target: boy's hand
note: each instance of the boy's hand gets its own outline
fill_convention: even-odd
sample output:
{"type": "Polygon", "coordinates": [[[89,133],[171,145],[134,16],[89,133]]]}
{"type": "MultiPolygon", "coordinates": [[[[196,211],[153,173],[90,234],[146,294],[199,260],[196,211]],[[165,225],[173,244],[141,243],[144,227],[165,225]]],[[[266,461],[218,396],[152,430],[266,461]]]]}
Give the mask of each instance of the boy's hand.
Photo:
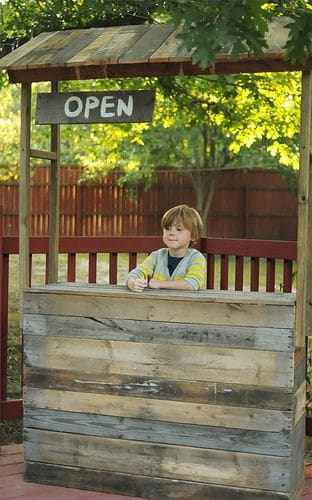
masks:
{"type": "Polygon", "coordinates": [[[151,278],[148,283],[149,288],[158,289],[162,288],[161,287],[162,281],[155,278],[151,278]]]}
{"type": "Polygon", "coordinates": [[[128,282],[128,287],[133,291],[139,292],[143,292],[144,288],[148,286],[148,283],[146,279],[142,278],[130,278],[128,282]]]}

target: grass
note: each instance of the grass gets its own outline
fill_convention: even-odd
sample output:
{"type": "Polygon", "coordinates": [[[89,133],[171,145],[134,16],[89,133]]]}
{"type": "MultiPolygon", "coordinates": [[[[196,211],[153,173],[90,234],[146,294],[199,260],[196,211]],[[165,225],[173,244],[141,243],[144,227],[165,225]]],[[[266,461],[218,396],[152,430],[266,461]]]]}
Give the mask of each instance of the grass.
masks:
{"type": "MultiPolygon", "coordinates": [[[[19,324],[19,303],[18,280],[18,255],[12,255],[10,259],[9,306],[9,327],[8,350],[8,385],[7,389],[8,393],[8,398],[13,399],[21,397],[20,382],[22,372],[21,339],[19,324]]],[[[22,442],[22,419],[4,422],[0,422],[0,445],[16,443],[22,442]]],[[[34,255],[32,263],[33,269],[32,286],[39,286],[44,284],[45,280],[45,255],[34,255]]],[[[78,254],[76,264],[76,281],[81,282],[88,282],[88,256],[85,254],[78,254]]],[[[107,254],[102,254],[98,256],[97,265],[97,271],[98,283],[108,283],[109,258],[107,254]]],[[[118,256],[118,284],[124,284],[128,269],[128,256],[122,254],[118,256]]],[[[59,260],[59,281],[67,281],[67,255],[60,255],[59,260]]],[[[276,291],[281,291],[281,286],[283,273],[282,262],[277,260],[276,271],[276,291]]],[[[229,288],[234,290],[234,285],[235,263],[234,259],[230,259],[229,266],[229,288]]],[[[266,272],[265,263],[265,259],[260,259],[260,288],[264,289],[266,272]]],[[[306,441],[306,458],[312,462],[312,437],[308,437],[306,441]]],[[[216,258],[215,287],[217,290],[220,282],[220,263],[216,258]]],[[[250,263],[246,262],[244,274],[244,281],[248,283],[250,272],[250,263]]],[[[138,256],[138,262],[142,261],[145,256],[143,253],[138,256]]],[[[312,339],[310,339],[311,345],[312,348],[312,339]]]]}
{"type": "Polygon", "coordinates": [[[312,463],[312,436],[306,436],[306,461],[310,463],[312,463]]]}

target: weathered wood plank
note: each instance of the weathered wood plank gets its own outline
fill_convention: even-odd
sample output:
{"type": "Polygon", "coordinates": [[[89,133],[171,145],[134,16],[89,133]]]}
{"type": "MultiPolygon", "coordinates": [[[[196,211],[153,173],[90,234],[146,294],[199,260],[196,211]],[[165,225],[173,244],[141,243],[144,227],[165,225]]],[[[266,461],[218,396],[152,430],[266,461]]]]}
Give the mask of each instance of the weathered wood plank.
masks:
{"type": "Polygon", "coordinates": [[[30,149],[30,156],[33,158],[37,158],[51,160],[57,160],[57,153],[54,151],[46,151],[34,149],[30,149]]]}
{"type": "Polygon", "coordinates": [[[116,27],[105,27],[101,33],[92,41],[73,56],[68,59],[68,64],[73,65],[77,64],[81,65],[86,64],[90,64],[91,59],[94,62],[102,60],[102,53],[103,47],[110,44],[111,38],[119,32],[120,28],[116,27]]]}
{"type": "Polygon", "coordinates": [[[12,52],[1,58],[1,65],[3,64],[5,65],[7,60],[9,60],[11,66],[14,70],[15,65],[21,68],[27,68],[27,63],[29,55],[33,53],[34,49],[36,49],[42,45],[45,46],[45,45],[49,39],[55,37],[57,32],[50,32],[48,33],[41,33],[37,36],[26,43],[22,45],[12,52]]]}
{"type": "Polygon", "coordinates": [[[31,84],[23,84],[21,88],[21,114],[20,137],[20,156],[19,179],[19,278],[19,306],[21,313],[19,317],[19,322],[20,330],[22,333],[23,321],[24,299],[24,289],[29,286],[29,245],[30,223],[30,158],[31,115],[31,99],[32,93],[31,88],[31,84]]]}
{"type": "Polygon", "coordinates": [[[31,55],[27,57],[27,68],[31,67],[33,68],[40,67],[44,65],[50,66],[49,61],[61,50],[67,45],[68,41],[72,41],[77,37],[82,36],[83,30],[69,30],[64,32],[60,31],[55,32],[53,37],[48,38],[43,47],[43,43],[37,47],[32,51],[31,55]]]}
{"type": "Polygon", "coordinates": [[[229,487],[199,482],[195,482],[134,474],[129,474],[71,466],[58,465],[26,461],[25,466],[24,479],[35,483],[50,484],[85,489],[91,491],[104,491],[110,493],[138,496],[148,499],[158,500],[162,499],[199,500],[209,499],[214,500],[293,500],[297,497],[291,496],[287,493],[255,489],[229,487]]]}
{"type": "Polygon", "coordinates": [[[147,300],[141,295],[133,293],[120,297],[112,295],[106,298],[95,295],[90,296],[75,294],[75,299],[69,294],[52,294],[48,296],[44,293],[38,294],[26,294],[25,313],[57,314],[66,316],[105,317],[116,319],[126,319],[156,321],[169,321],[181,323],[195,323],[240,326],[253,326],[283,328],[292,328],[294,320],[294,307],[269,304],[264,307],[260,304],[244,304],[233,298],[233,302],[215,302],[206,300],[204,308],[201,300],[197,301],[179,300],[167,295],[162,298],[156,296],[151,300],[147,300]]]}
{"type": "Polygon", "coordinates": [[[167,77],[186,75],[198,75],[240,73],[252,73],[267,72],[268,63],[272,70],[279,72],[288,71],[297,71],[302,69],[301,64],[293,65],[283,59],[283,54],[276,55],[272,58],[268,55],[261,60],[249,57],[237,61],[232,59],[224,61],[224,55],[218,57],[214,66],[203,69],[197,65],[193,65],[188,56],[182,61],[178,62],[174,60],[162,63],[146,63],[136,64],[108,63],[102,60],[91,64],[80,64],[68,66],[42,66],[39,68],[14,68],[11,72],[9,64],[2,66],[0,58],[0,69],[7,69],[9,74],[10,83],[58,80],[75,80],[113,78],[146,77],[158,77],[162,76],[167,77]]]}
{"type": "Polygon", "coordinates": [[[294,404],[293,411],[293,425],[296,426],[296,424],[305,416],[306,410],[305,412],[306,394],[306,381],[303,381],[303,382],[299,388],[298,388],[293,397],[294,404]]]}
{"type": "Polygon", "coordinates": [[[97,415],[87,413],[64,411],[59,411],[30,407],[26,407],[24,414],[24,428],[30,428],[61,432],[68,432],[76,434],[159,443],[206,448],[279,456],[291,456],[291,433],[287,431],[277,432],[263,431],[252,431],[244,429],[228,429],[220,427],[174,423],[115,416],[97,415]]]}
{"type": "MultiPolygon", "coordinates": [[[[167,399],[173,401],[181,401],[197,403],[214,404],[276,409],[283,411],[292,410],[297,399],[294,400],[292,388],[274,388],[207,381],[177,380],[172,379],[168,380],[161,378],[124,375],[116,375],[66,370],[49,370],[45,368],[29,367],[24,368],[24,377],[25,385],[41,389],[53,388],[57,390],[64,390],[123,396],[144,397],[154,399],[167,399]]],[[[305,373],[302,371],[301,383],[304,382],[305,373]]]]}
{"type": "Polygon", "coordinates": [[[295,306],[296,295],[292,293],[249,292],[241,291],[205,290],[200,290],[196,292],[146,289],[142,294],[130,291],[125,286],[119,285],[109,285],[89,283],[83,283],[63,282],[34,287],[26,291],[29,297],[36,294],[56,295],[65,293],[68,295],[76,295],[108,297],[130,298],[141,301],[146,300],[168,300],[183,301],[200,303],[204,302],[240,304],[273,305],[286,305],[295,306]]]}
{"type": "MultiPolygon", "coordinates": [[[[291,486],[290,490],[294,491],[298,488],[300,491],[300,486],[302,486],[304,481],[304,473],[305,451],[305,413],[301,417],[293,427],[292,432],[292,441],[291,445],[292,455],[292,466],[290,470],[290,482],[291,486]]],[[[301,497],[294,496],[294,499],[301,497]]]]}
{"type": "Polygon", "coordinates": [[[105,28],[90,28],[86,30],[79,31],[79,35],[74,37],[72,41],[63,45],[61,50],[57,52],[49,59],[49,63],[52,64],[58,63],[59,64],[67,63],[67,61],[73,57],[78,53],[81,53],[81,50],[87,47],[102,34],[105,28]]]}
{"type": "Polygon", "coordinates": [[[30,314],[24,314],[24,328],[25,334],[56,336],[63,336],[66,329],[66,337],[114,340],[122,340],[132,342],[153,342],[171,344],[234,347],[275,351],[294,351],[293,330],[289,328],[265,328],[249,326],[245,327],[222,325],[214,325],[188,324],[159,321],[142,321],[118,319],[114,320],[103,317],[84,317],[30,314]]]}
{"type": "Polygon", "coordinates": [[[82,467],[89,467],[91,455],[93,468],[125,473],[149,475],[180,480],[198,481],[207,483],[214,482],[218,477],[218,484],[229,486],[251,488],[264,488],[273,491],[289,491],[290,478],[284,472],[289,466],[289,458],[216,450],[208,450],[191,447],[183,447],[175,445],[166,445],[136,441],[113,439],[64,433],[53,432],[31,429],[25,429],[24,455],[27,460],[82,467]]]}
{"type": "Polygon", "coordinates": [[[34,388],[24,388],[24,399],[26,407],[43,408],[66,411],[138,418],[190,424],[264,431],[278,432],[287,431],[291,428],[292,420],[292,412],[264,409],[229,406],[201,404],[196,404],[185,402],[108,395],[67,391],[61,391],[50,389],[43,390],[34,388]]]}
{"type": "Polygon", "coordinates": [[[128,342],[59,337],[42,337],[39,344],[37,336],[28,335],[25,339],[24,349],[26,365],[56,369],[66,369],[69,365],[76,370],[131,375],[154,376],[185,380],[204,380],[274,387],[290,387],[293,382],[293,353],[234,349],[225,349],[217,347],[205,347],[128,342]]]}
{"type": "Polygon", "coordinates": [[[294,380],[293,393],[295,393],[303,382],[306,380],[306,359],[304,359],[300,365],[296,367],[295,366],[294,375],[294,380]]]}
{"type": "MultiPolygon", "coordinates": [[[[50,146],[52,151],[56,153],[56,158],[51,160],[50,167],[50,185],[49,208],[49,236],[47,270],[48,271],[47,278],[48,283],[57,281],[58,277],[59,249],[60,205],[60,191],[61,175],[60,152],[60,128],[58,124],[51,125],[51,142],[50,146]]],[[[59,82],[51,82],[51,93],[58,93],[60,87],[59,82]]]]}
{"type": "Polygon", "coordinates": [[[312,301],[311,267],[312,253],[312,199],[311,195],[312,181],[312,157],[311,153],[312,133],[312,72],[311,69],[302,73],[301,123],[300,124],[300,164],[298,186],[298,226],[297,249],[297,293],[295,342],[298,347],[304,347],[306,343],[306,336],[312,335],[312,319],[311,321],[312,309],[311,305],[312,301]]]}
{"type": "MultiPolygon", "coordinates": [[[[146,32],[152,28],[148,25],[130,25],[128,26],[123,26],[114,28],[115,32],[107,39],[104,38],[102,46],[98,48],[95,54],[92,55],[92,60],[95,61],[105,63],[117,63],[121,55],[127,50],[146,32]]],[[[79,64],[82,60],[82,64],[86,64],[85,53],[80,53],[78,52],[69,59],[67,64],[79,64]]]]}
{"type": "Polygon", "coordinates": [[[185,48],[182,47],[182,43],[181,39],[179,39],[177,35],[181,32],[181,28],[177,28],[179,29],[174,30],[170,35],[160,46],[150,57],[150,61],[155,63],[156,62],[165,62],[171,60],[175,57],[184,57],[184,58],[188,56],[191,61],[191,52],[187,52],[185,48]]]}
{"type": "Polygon", "coordinates": [[[123,53],[119,59],[120,62],[124,62],[131,63],[147,61],[154,51],[166,40],[173,30],[173,26],[168,24],[163,24],[161,25],[154,25],[145,33],[130,47],[123,53]]]}

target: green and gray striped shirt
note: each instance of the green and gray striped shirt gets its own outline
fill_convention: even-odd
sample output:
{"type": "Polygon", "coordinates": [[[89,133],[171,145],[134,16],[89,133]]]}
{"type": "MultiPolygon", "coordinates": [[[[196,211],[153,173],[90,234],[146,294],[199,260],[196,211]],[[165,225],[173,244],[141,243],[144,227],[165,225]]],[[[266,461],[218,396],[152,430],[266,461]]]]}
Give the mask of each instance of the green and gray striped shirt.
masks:
{"type": "Polygon", "coordinates": [[[168,266],[168,255],[169,251],[166,247],[153,252],[139,265],[128,274],[126,282],[126,285],[130,277],[149,279],[153,277],[157,279],[166,281],[184,279],[190,284],[195,291],[205,287],[206,275],[206,259],[197,249],[189,248],[186,254],[176,267],[171,276],[170,277],[168,266]]]}

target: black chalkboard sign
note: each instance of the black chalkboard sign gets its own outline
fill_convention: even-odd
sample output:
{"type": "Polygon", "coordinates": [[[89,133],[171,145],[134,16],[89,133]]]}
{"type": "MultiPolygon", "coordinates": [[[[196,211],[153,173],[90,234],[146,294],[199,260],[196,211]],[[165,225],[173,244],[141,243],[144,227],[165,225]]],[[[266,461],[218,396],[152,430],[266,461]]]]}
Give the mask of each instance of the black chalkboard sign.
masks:
{"type": "Polygon", "coordinates": [[[37,97],[36,118],[36,124],[105,123],[140,122],[147,122],[152,121],[154,108],[155,96],[155,91],[144,91],[136,90],[134,91],[77,92],[59,93],[39,93],[37,97]]]}

